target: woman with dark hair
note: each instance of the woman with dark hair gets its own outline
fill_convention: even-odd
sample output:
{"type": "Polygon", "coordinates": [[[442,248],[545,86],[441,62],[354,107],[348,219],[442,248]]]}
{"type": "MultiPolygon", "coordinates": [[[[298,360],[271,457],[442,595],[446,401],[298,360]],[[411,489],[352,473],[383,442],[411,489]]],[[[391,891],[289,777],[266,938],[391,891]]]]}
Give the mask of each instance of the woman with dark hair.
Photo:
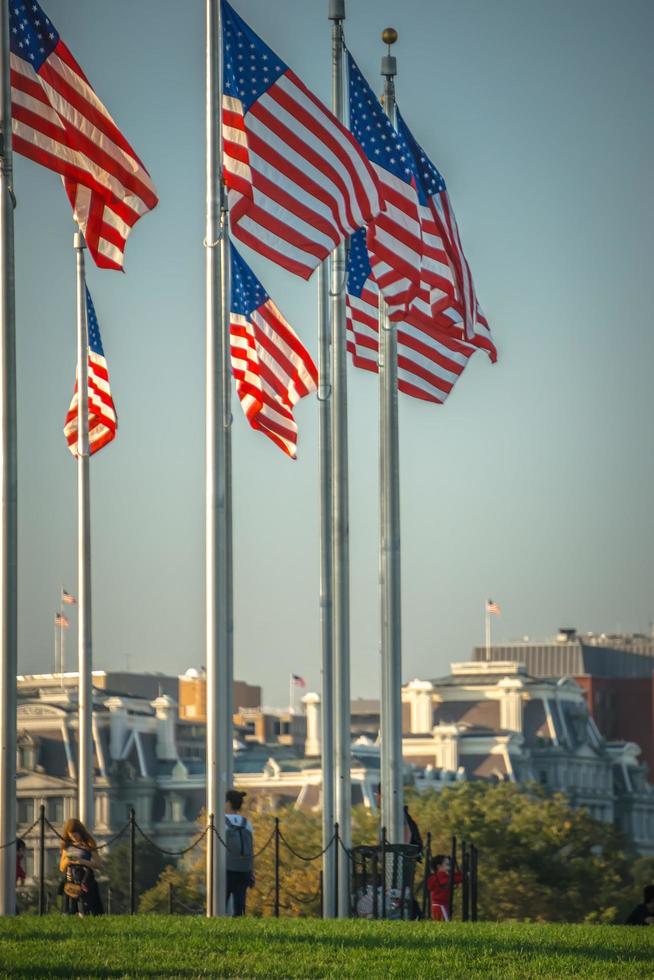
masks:
{"type": "Polygon", "coordinates": [[[253,828],[251,822],[240,813],[246,793],[232,789],[226,792],[225,819],[226,866],[227,887],[226,902],[233,898],[233,916],[237,917],[245,914],[247,888],[254,886],[253,855],[253,828]]]}
{"type": "Polygon", "coordinates": [[[66,914],[91,915],[103,915],[103,909],[94,872],[102,866],[97,853],[97,846],[93,837],[80,820],[71,817],[64,825],[61,844],[60,871],[65,875],[63,888],[66,914]]]}

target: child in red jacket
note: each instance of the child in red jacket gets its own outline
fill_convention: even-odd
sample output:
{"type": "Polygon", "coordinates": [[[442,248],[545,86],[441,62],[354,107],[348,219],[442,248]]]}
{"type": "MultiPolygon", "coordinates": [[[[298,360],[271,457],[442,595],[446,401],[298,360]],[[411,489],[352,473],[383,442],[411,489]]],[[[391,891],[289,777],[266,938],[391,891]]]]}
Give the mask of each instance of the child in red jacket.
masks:
{"type": "MultiPolygon", "coordinates": [[[[432,859],[431,866],[432,872],[428,879],[427,884],[431,899],[431,919],[437,921],[449,921],[448,905],[449,901],[450,866],[450,857],[440,853],[432,859]]],[[[454,873],[454,884],[459,885],[463,877],[457,867],[454,873]]]]}

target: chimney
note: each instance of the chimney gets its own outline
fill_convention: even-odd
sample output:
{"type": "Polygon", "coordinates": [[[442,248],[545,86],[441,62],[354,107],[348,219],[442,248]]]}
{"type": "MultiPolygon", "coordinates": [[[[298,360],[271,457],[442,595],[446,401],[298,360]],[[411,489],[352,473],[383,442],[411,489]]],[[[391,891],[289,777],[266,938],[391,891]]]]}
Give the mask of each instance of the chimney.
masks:
{"type": "Polygon", "coordinates": [[[410,710],[410,734],[422,734],[431,733],[433,726],[433,684],[429,681],[414,679],[404,689],[405,695],[404,700],[409,702],[410,710]]]}
{"type": "Polygon", "coordinates": [[[301,700],[305,707],[306,723],[306,731],[305,752],[306,756],[311,757],[320,756],[321,752],[321,699],[320,695],[314,692],[309,692],[301,700]]]}
{"type": "Polygon", "coordinates": [[[164,760],[178,759],[176,744],[175,732],[177,717],[177,703],[167,695],[163,694],[150,703],[154,709],[157,721],[156,728],[157,735],[156,750],[157,758],[164,760]]]}

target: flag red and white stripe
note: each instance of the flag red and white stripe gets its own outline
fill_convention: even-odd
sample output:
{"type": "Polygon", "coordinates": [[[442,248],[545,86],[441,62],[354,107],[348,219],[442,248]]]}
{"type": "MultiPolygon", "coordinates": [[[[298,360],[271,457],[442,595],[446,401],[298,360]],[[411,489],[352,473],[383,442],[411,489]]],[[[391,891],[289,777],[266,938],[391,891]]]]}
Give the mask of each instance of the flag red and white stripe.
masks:
{"type": "Polygon", "coordinates": [[[266,293],[261,284],[233,245],[231,251],[231,291],[230,336],[232,372],[236,380],[236,389],[244,412],[251,427],[262,432],[285,453],[294,459],[297,454],[297,425],[293,412],[297,401],[317,390],[318,374],[315,364],[298,336],[266,293]]]}
{"type": "MultiPolygon", "coordinates": [[[[436,403],[444,402],[475,350],[473,346],[436,328],[426,320],[421,324],[397,321],[398,377],[398,389],[413,397],[436,403]]],[[[347,331],[347,344],[354,366],[378,373],[379,341],[379,293],[370,268],[363,232],[359,232],[351,240],[349,262],[348,289],[346,301],[347,331]]]]}
{"type": "Polygon", "coordinates": [[[158,199],[150,175],[94,91],[83,72],[52,24],[36,2],[25,5],[10,3],[11,82],[13,147],[16,152],[61,175],[76,221],[84,235],[91,255],[99,267],[121,270],[123,266],[125,244],[132,227],[140,217],[156,206],[158,199]]]}
{"type": "Polygon", "coordinates": [[[379,185],[372,168],[354,137],[303,83],[223,0],[222,5],[224,50],[223,139],[224,176],[228,190],[231,228],[233,236],[284,268],[305,279],[339,243],[379,212],[381,205],[379,185]]]}
{"type": "MultiPolygon", "coordinates": [[[[88,287],[85,291],[89,345],[88,350],[88,406],[89,428],[89,453],[93,454],[115,438],[117,427],[117,418],[110,386],[108,368],[100,335],[99,326],[88,287]]],[[[64,431],[68,446],[74,457],[78,456],[78,381],[76,372],[76,380],[74,394],[65,420],[64,431]]]]}

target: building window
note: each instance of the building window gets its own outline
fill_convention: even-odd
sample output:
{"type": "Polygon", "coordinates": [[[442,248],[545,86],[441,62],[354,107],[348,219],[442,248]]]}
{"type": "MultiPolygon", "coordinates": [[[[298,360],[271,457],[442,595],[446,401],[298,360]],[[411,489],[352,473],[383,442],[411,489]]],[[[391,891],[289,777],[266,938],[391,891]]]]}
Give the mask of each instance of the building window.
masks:
{"type": "Polygon", "coordinates": [[[64,820],[64,797],[51,797],[46,800],[46,815],[49,821],[54,824],[61,824],[64,820]]]}
{"type": "Polygon", "coordinates": [[[17,821],[19,825],[31,823],[34,819],[34,799],[19,799],[17,802],[17,821]]]}
{"type": "Polygon", "coordinates": [[[540,784],[544,786],[548,785],[548,775],[547,771],[541,771],[539,776],[540,784]]]}

